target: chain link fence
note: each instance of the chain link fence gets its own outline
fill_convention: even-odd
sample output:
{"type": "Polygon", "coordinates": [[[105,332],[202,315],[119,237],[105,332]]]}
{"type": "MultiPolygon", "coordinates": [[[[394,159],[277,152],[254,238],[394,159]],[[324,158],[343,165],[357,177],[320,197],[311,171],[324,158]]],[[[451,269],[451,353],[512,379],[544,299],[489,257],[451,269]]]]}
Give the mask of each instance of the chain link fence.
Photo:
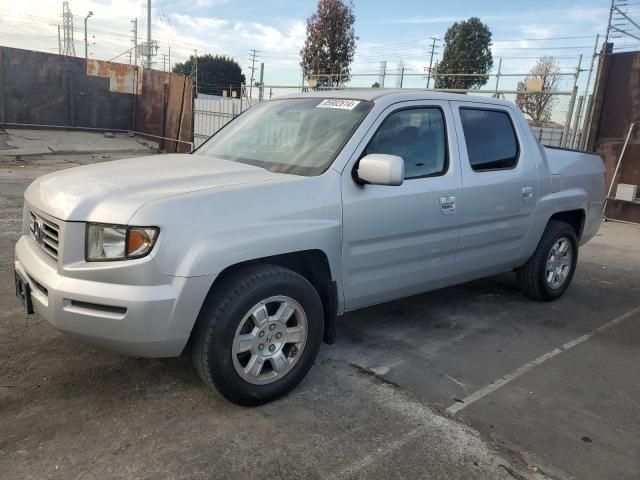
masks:
{"type": "MultiPolygon", "coordinates": [[[[578,97],[577,73],[563,73],[559,76],[566,77],[565,85],[572,88],[567,90],[548,92],[529,92],[503,88],[499,88],[500,77],[490,74],[486,76],[495,76],[495,85],[490,88],[465,90],[449,89],[429,89],[431,91],[455,93],[508,100],[516,104],[528,120],[535,135],[543,145],[576,148],[580,146],[583,135],[584,118],[588,118],[588,110],[583,97],[578,97]],[[540,105],[544,105],[544,112],[540,112],[540,105]]],[[[196,147],[236,116],[260,100],[248,98],[246,88],[242,88],[238,98],[214,97],[206,96],[195,99],[194,112],[194,143],[196,147]]],[[[259,85],[254,90],[259,99],[267,100],[290,94],[316,90],[326,91],[364,88],[347,86],[340,83],[331,87],[314,87],[295,85],[259,85]]],[[[527,74],[504,74],[500,76],[525,78],[527,74]]],[[[361,74],[367,76],[378,78],[378,74],[361,74]]]]}

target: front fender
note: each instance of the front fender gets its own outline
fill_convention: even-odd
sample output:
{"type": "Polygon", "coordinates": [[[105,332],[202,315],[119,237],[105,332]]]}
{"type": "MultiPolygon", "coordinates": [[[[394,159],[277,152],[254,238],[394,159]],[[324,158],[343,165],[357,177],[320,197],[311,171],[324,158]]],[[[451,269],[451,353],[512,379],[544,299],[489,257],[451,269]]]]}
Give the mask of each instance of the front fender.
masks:
{"type": "Polygon", "coordinates": [[[337,221],[319,220],[315,221],[287,221],[255,223],[209,235],[199,238],[192,247],[182,253],[175,265],[175,276],[194,276],[217,274],[229,267],[245,261],[306,250],[320,250],[327,256],[332,272],[332,276],[335,280],[335,267],[339,262],[339,251],[336,239],[340,237],[340,225],[337,221]]]}
{"type": "Polygon", "coordinates": [[[333,280],[339,280],[341,228],[340,175],[331,169],[318,177],[290,177],[284,180],[248,184],[184,194],[157,200],[142,207],[131,220],[130,224],[156,225],[160,227],[160,234],[153,256],[162,272],[168,275],[187,277],[218,274],[228,267],[244,261],[305,250],[320,250],[328,257],[333,280]]]}

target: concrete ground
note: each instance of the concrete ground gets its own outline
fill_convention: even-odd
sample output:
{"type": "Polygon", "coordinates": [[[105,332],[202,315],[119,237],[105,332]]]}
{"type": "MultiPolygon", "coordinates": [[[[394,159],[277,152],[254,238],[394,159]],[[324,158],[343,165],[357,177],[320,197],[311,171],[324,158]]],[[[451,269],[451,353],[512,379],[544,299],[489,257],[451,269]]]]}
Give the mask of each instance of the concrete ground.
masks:
{"type": "Polygon", "coordinates": [[[109,154],[149,153],[150,149],[157,148],[157,143],[137,137],[131,137],[124,133],[97,133],[80,131],[8,129],[0,137],[0,155],[19,158],[33,156],[41,156],[53,154],[62,155],[86,154],[90,155],[109,154]]]}
{"type": "Polygon", "coordinates": [[[260,408],[238,408],[204,387],[193,372],[188,358],[154,360],[125,357],[94,349],[61,335],[41,318],[24,314],[13,293],[13,246],[21,226],[22,192],[33,178],[49,171],[104,160],[95,155],[55,155],[8,158],[0,156],[0,470],[2,478],[251,478],[368,478],[519,479],[525,478],[640,479],[640,378],[637,358],[640,351],[640,227],[607,223],[596,238],[582,249],[577,275],[567,294],[557,302],[545,304],[525,299],[517,290],[511,273],[351,313],[340,321],[337,344],[323,347],[317,362],[303,383],[290,396],[260,408]]]}

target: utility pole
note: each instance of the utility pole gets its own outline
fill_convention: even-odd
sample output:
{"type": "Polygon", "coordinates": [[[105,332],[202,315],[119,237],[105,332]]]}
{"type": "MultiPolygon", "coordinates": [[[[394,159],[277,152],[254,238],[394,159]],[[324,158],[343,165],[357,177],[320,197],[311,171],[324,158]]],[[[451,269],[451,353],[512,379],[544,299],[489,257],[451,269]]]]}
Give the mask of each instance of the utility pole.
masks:
{"type": "Polygon", "coordinates": [[[198,89],[198,53],[196,48],[194,51],[194,60],[191,66],[191,73],[190,75],[193,81],[195,90],[196,97],[197,97],[198,89]]]}
{"type": "Polygon", "coordinates": [[[84,33],[85,53],[85,59],[87,62],[88,58],[88,39],[87,26],[88,20],[92,15],[93,17],[93,12],[89,11],[87,15],[84,19],[84,33]]]}
{"type": "Polygon", "coordinates": [[[147,68],[151,68],[152,62],[152,55],[151,50],[152,46],[151,37],[151,0],[147,0],[147,50],[147,68]]]}
{"type": "Polygon", "coordinates": [[[606,32],[605,45],[609,42],[609,38],[610,36],[613,13],[613,12],[615,0],[611,0],[610,8],[609,10],[608,23],[606,32]]]}
{"type": "Polygon", "coordinates": [[[262,61],[260,65],[260,69],[259,94],[259,101],[261,102],[263,101],[264,83],[264,64],[262,61]]]}
{"type": "Polygon", "coordinates": [[[598,33],[596,37],[588,75],[584,93],[583,98],[584,96],[583,107],[579,111],[579,117],[582,117],[582,135],[579,140],[579,142],[576,146],[577,149],[583,148],[583,143],[586,139],[586,134],[585,136],[588,121],[589,109],[589,90],[596,57],[598,56],[598,47],[600,35],[598,33]]]}
{"type": "Polygon", "coordinates": [[[137,64],[138,54],[138,23],[136,19],[131,20],[133,27],[131,31],[133,33],[133,37],[132,41],[134,45],[133,50],[134,74],[132,89],[134,96],[134,100],[132,116],[132,131],[136,131],[137,98],[138,88],[138,68],[137,64]]]}
{"type": "Polygon", "coordinates": [[[436,88],[438,71],[439,67],[439,62],[437,61],[436,60],[433,75],[434,81],[434,85],[433,89],[435,90],[436,88]]]}
{"type": "Polygon", "coordinates": [[[380,68],[378,82],[380,86],[380,88],[384,88],[385,84],[386,71],[387,63],[386,61],[381,61],[380,64],[380,68]]]}
{"type": "Polygon", "coordinates": [[[499,98],[499,94],[498,91],[500,78],[501,72],[502,61],[502,57],[500,57],[498,65],[498,68],[496,78],[496,83],[493,97],[495,98],[499,98]]]}
{"type": "Polygon", "coordinates": [[[58,36],[58,45],[59,55],[62,55],[62,45],[61,36],[60,25],[57,26],[58,36]]]}
{"type": "Polygon", "coordinates": [[[427,87],[425,88],[429,89],[430,84],[431,74],[433,64],[433,60],[436,46],[436,41],[440,40],[435,37],[435,36],[430,38],[432,38],[432,44],[431,49],[429,66],[427,74],[427,87]]]}
{"type": "Polygon", "coordinates": [[[405,66],[403,61],[398,62],[398,77],[396,80],[396,84],[397,88],[401,88],[403,87],[403,83],[405,70],[405,66]]]}
{"type": "Polygon", "coordinates": [[[68,1],[63,1],[63,40],[62,55],[69,56],[76,56],[73,34],[74,29],[73,26],[73,15],[69,7],[68,1]]]}
{"type": "Polygon", "coordinates": [[[250,49],[251,57],[251,67],[248,68],[251,70],[250,86],[249,97],[252,98],[252,89],[254,82],[254,72],[256,68],[255,63],[257,59],[257,53],[260,51],[253,49],[251,51],[250,49]]]}
{"type": "Polygon", "coordinates": [[[630,16],[629,7],[635,5],[634,3],[630,3],[626,0],[611,0],[605,44],[609,44],[614,37],[612,33],[616,33],[616,38],[620,38],[620,34],[640,42],[640,36],[636,33],[639,28],[640,30],[640,24],[630,16]]]}
{"type": "Polygon", "coordinates": [[[581,65],[583,56],[582,53],[579,57],[579,59],[574,78],[574,81],[571,98],[570,100],[562,136],[561,143],[561,147],[566,147],[568,143],[568,137],[570,132],[571,122],[575,105],[576,97],[578,89],[577,85],[580,72],[581,72],[581,65]]]}
{"type": "Polygon", "coordinates": [[[137,68],[138,48],[138,44],[137,25],[137,18],[130,21],[132,22],[133,26],[133,27],[131,31],[133,33],[133,37],[132,41],[134,45],[134,64],[137,68]]]}

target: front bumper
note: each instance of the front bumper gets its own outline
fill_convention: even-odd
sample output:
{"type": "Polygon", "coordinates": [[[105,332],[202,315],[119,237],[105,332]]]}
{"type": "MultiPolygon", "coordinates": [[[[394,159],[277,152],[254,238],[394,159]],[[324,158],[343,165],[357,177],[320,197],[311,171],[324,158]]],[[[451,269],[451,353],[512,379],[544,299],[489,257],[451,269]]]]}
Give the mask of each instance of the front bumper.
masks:
{"type": "MultiPolygon", "coordinates": [[[[114,283],[67,276],[58,264],[53,263],[29,236],[24,235],[18,241],[15,248],[15,270],[30,284],[33,305],[36,312],[58,329],[93,345],[126,354],[144,357],[170,357],[180,355],[187,342],[201,306],[213,281],[213,277],[175,277],[158,274],[149,285],[114,283]]],[[[106,268],[103,264],[95,268],[106,268]]]]}

